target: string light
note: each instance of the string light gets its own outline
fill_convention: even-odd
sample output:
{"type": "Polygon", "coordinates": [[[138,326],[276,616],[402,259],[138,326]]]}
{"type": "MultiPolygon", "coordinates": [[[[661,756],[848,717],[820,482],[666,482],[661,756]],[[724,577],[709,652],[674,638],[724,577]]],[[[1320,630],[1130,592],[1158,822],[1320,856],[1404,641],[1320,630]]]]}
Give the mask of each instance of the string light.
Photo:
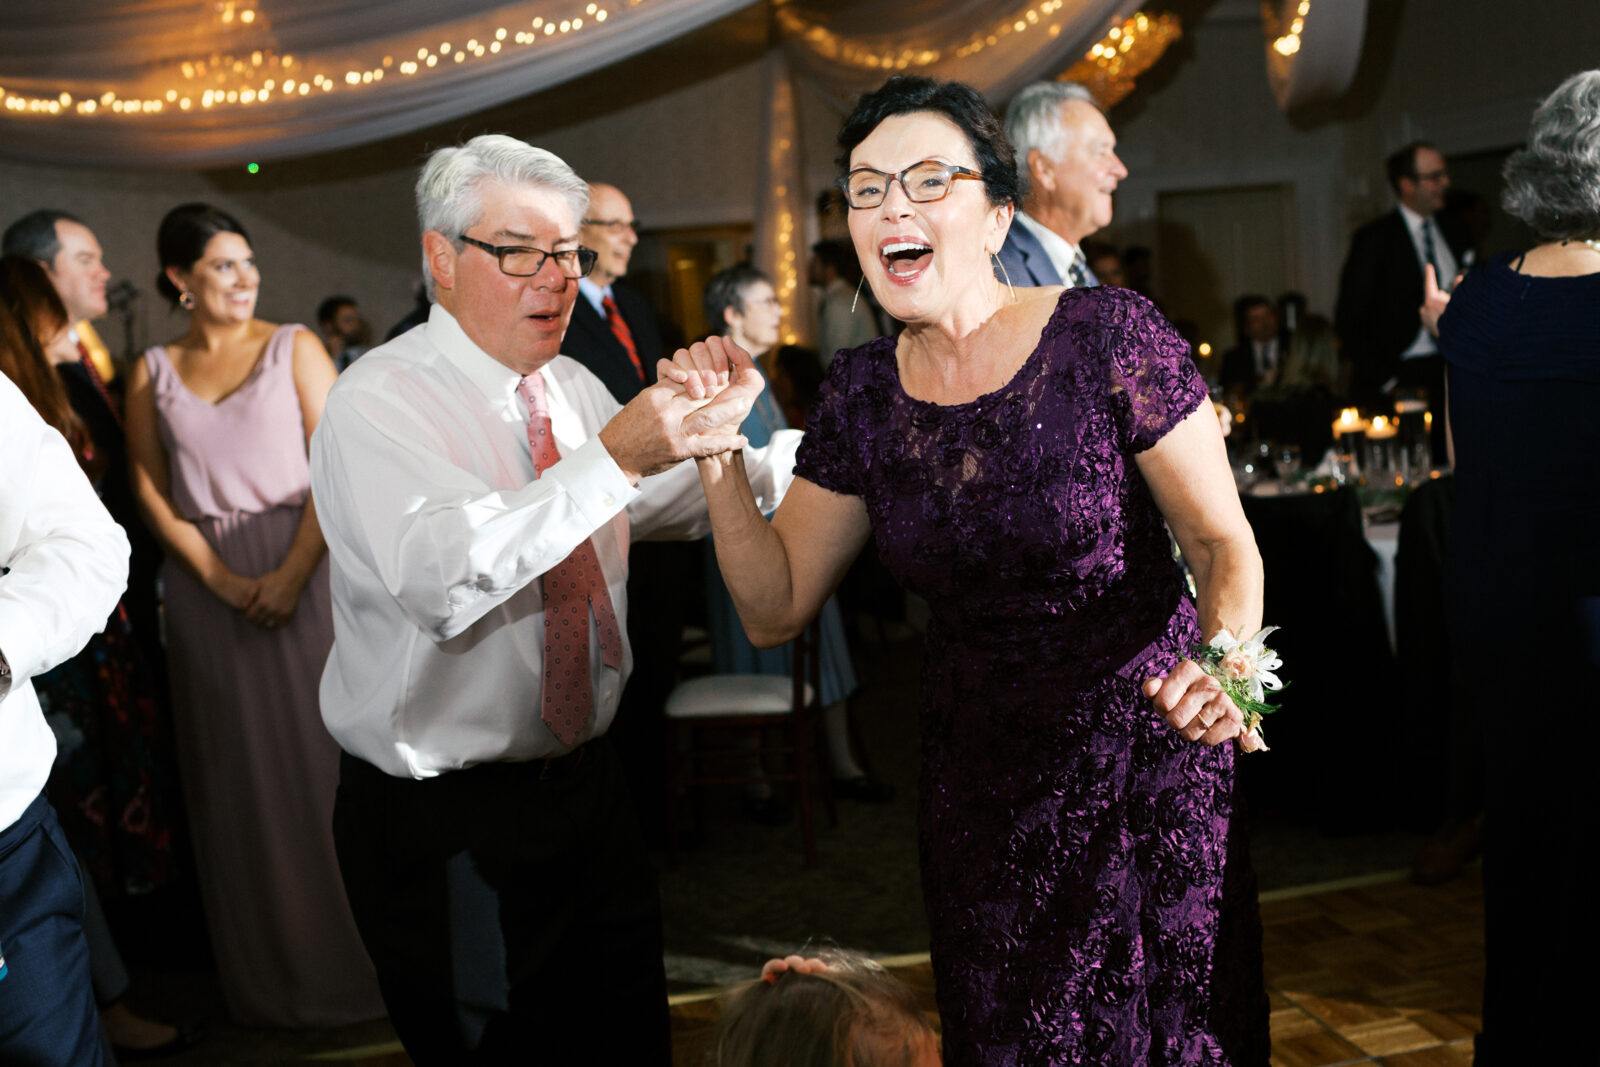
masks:
{"type": "Polygon", "coordinates": [[[928,67],[950,58],[963,58],[999,44],[1008,37],[1044,27],[1051,36],[1059,36],[1061,25],[1050,19],[1065,7],[1065,0],[1041,0],[1004,17],[952,50],[894,46],[886,43],[890,38],[848,38],[835,33],[820,23],[807,21],[788,6],[778,6],[777,17],[781,28],[827,59],[864,70],[889,72],[928,67]]]}
{"type": "Polygon", "coordinates": [[[1177,15],[1138,12],[1120,24],[1110,28],[1105,37],[1091,47],[1087,55],[1061,75],[1061,80],[1078,82],[1088,89],[1102,108],[1110,108],[1134,90],[1136,78],[1150,68],[1173,42],[1182,37],[1181,23],[1177,15]]]}
{"type": "Polygon", "coordinates": [[[1284,21],[1278,13],[1275,5],[1263,5],[1263,27],[1271,48],[1282,56],[1287,57],[1297,54],[1301,47],[1301,39],[1310,9],[1310,0],[1299,0],[1294,15],[1285,27],[1284,21]]]}
{"type": "MultiPolygon", "coordinates": [[[[464,47],[441,41],[437,51],[419,46],[414,59],[398,61],[390,53],[371,65],[334,66],[332,61],[307,63],[259,44],[271,29],[255,0],[214,0],[211,8],[218,30],[235,46],[198,58],[169,61],[153,76],[141,79],[138,89],[104,90],[98,98],[75,99],[70,93],[41,90],[12,90],[0,85],[0,106],[7,115],[99,118],[114,115],[154,115],[171,108],[183,112],[260,106],[307,97],[314,90],[326,93],[366,90],[381,83],[389,70],[409,79],[437,69],[443,56],[451,66],[513,54],[516,48],[530,48],[549,36],[572,35],[604,25],[616,12],[597,2],[587,3],[582,15],[538,16],[517,20],[531,29],[515,30],[501,24],[467,40],[464,47]]],[[[632,11],[650,0],[613,0],[612,7],[632,11]]]]}

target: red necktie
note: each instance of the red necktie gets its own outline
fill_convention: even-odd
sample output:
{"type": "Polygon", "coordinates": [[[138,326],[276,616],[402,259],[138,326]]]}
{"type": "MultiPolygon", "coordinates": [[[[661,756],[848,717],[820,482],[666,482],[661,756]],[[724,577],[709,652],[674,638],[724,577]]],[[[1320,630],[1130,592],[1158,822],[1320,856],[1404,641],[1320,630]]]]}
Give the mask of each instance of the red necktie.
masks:
{"type": "Polygon", "coordinates": [[[636,345],[630,329],[622,317],[619,309],[613,298],[608,295],[603,297],[602,305],[605,310],[608,324],[614,335],[626,351],[642,381],[648,382],[647,376],[638,353],[636,345]]]}
{"type": "Polygon", "coordinates": [[[87,347],[82,340],[77,340],[76,345],[80,355],[80,362],[85,369],[91,382],[102,398],[119,428],[123,427],[123,418],[112,398],[87,347]]]}
{"type": "MultiPolygon", "coordinates": [[[[593,543],[587,539],[542,576],[545,619],[544,673],[540,716],[561,743],[570,746],[579,738],[594,712],[590,672],[590,614],[592,609],[598,631],[603,664],[620,670],[622,642],[621,633],[593,543]]],[[[553,435],[542,377],[537,372],[522,379],[518,389],[529,408],[528,435],[536,478],[561,458],[553,435]]]]}

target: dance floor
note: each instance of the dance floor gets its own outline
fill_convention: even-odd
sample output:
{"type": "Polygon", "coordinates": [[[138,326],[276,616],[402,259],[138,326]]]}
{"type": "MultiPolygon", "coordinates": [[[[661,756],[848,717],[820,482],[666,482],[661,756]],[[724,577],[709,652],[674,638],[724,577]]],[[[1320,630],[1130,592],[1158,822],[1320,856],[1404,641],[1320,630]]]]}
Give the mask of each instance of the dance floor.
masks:
{"type": "MultiPolygon", "coordinates": [[[[1482,896],[1476,869],[1447,886],[1423,889],[1391,873],[1263,895],[1266,978],[1272,999],[1272,1067],[1319,1067],[1375,1063],[1391,1067],[1468,1067],[1472,1060],[1472,1036],[1478,1027],[1482,977],[1482,896]]],[[[682,1067],[701,1064],[717,1012],[717,990],[675,996],[672,1011],[675,1063],[682,1067]]],[[[925,955],[884,961],[915,990],[936,1026],[931,974],[925,955]]]]}

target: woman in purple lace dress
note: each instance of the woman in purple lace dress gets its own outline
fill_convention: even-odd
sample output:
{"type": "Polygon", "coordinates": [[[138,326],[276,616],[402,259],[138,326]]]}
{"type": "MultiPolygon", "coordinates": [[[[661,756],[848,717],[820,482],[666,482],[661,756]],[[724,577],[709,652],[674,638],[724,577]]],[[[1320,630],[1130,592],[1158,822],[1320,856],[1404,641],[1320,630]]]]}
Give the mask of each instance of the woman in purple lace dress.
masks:
{"type": "MultiPolygon", "coordinates": [[[[758,645],[788,639],[814,614],[870,535],[888,568],[931,606],[921,718],[920,848],[947,1064],[1266,1064],[1269,1044],[1253,880],[1242,835],[1231,825],[1238,712],[1185,653],[1221,628],[1252,632],[1261,622],[1261,562],[1232,484],[1217,423],[1184,343],[1147,301],[1123,289],[1011,289],[991,272],[1017,202],[1017,173],[1002,129],[970,87],[902,77],[863,97],[840,134],[852,237],[875,296],[907,329],[836,357],[803,444],[795,482],[769,527],[754,508],[738,452],[701,462],[721,567],[745,625],[758,645]],[[1169,525],[1198,579],[1199,604],[1189,599],[1169,548],[1169,525]]],[[[703,371],[731,357],[735,391],[752,389],[743,354],[710,344],[680,354],[679,363],[703,371]]],[[[700,396],[707,377],[689,374],[685,389],[700,396]]]]}

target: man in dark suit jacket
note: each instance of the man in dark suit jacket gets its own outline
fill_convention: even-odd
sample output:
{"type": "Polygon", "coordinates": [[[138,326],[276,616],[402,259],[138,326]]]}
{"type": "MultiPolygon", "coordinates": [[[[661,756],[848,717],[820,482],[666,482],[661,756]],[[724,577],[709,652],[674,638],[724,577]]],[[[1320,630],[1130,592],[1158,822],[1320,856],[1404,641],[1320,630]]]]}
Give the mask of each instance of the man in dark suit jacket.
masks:
{"type": "MultiPolygon", "coordinates": [[[[651,839],[661,834],[665,777],[665,732],[663,706],[675,678],[685,617],[684,605],[704,594],[697,583],[698,553],[691,543],[640,540],[630,547],[627,623],[635,667],[620,699],[617,715],[609,733],[624,768],[643,829],[651,839]]],[[[656,378],[656,365],[663,355],[662,333],[657,316],[645,297],[621,284],[638,238],[631,203],[618,187],[591,182],[589,207],[580,230],[580,242],[599,253],[594,271],[579,282],[579,293],[561,350],[595,373],[619,403],[625,404],[656,378]]]]}
{"type": "Polygon", "coordinates": [[[1100,284],[1088,267],[1080,242],[1112,221],[1112,193],[1127,171],[1115,153],[1116,137],[1087,89],[1073,83],[1043,82],[1028,86],[1015,97],[1007,110],[1006,123],[1024,185],[1024,209],[1016,214],[998,258],[996,275],[1014,286],[1068,285],[1087,286],[1100,284]]]}
{"type": "Polygon", "coordinates": [[[1239,343],[1222,356],[1217,384],[1227,390],[1249,396],[1259,388],[1273,384],[1277,379],[1289,350],[1289,333],[1281,328],[1276,308],[1266,296],[1250,293],[1235,301],[1234,310],[1239,343]]]}
{"type": "MultiPolygon", "coordinates": [[[[1343,355],[1353,365],[1352,392],[1357,403],[1385,413],[1392,408],[1391,391],[1397,386],[1427,388],[1432,410],[1443,412],[1443,362],[1430,335],[1422,327],[1419,310],[1424,298],[1424,266],[1432,262],[1440,287],[1449,288],[1457,274],[1472,265],[1466,237],[1457,226],[1437,216],[1450,183],[1444,158],[1434,146],[1418,141],[1395,152],[1387,161],[1389,181],[1399,202],[1396,208],[1356,231],[1341,276],[1335,319],[1343,355]]],[[[1436,439],[1442,437],[1444,418],[1435,416],[1436,439]]],[[[1436,455],[1443,456],[1441,442],[1436,441],[1436,455]]]]}
{"type": "Polygon", "coordinates": [[[626,404],[649,382],[656,380],[655,366],[663,354],[659,321],[647,301],[638,293],[617,283],[626,273],[633,248],[638,240],[630,200],[615,186],[593,182],[589,210],[580,232],[580,242],[598,253],[596,265],[590,276],[580,281],[580,294],[561,350],[596,374],[620,403],[626,404]],[[613,314],[621,319],[620,325],[612,322],[613,314]],[[617,309],[613,312],[607,308],[608,301],[617,309]]]}

